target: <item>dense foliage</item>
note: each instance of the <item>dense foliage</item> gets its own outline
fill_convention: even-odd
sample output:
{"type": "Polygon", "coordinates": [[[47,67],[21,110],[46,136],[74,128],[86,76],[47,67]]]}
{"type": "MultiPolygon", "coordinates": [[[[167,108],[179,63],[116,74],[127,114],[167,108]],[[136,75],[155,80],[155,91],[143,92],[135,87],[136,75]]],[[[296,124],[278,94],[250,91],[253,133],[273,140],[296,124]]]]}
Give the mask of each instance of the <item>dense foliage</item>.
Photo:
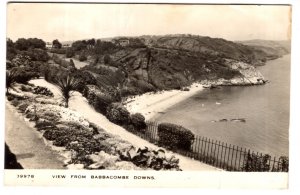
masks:
{"type": "Polygon", "coordinates": [[[86,97],[89,102],[95,109],[97,111],[105,115],[107,113],[107,109],[108,107],[113,101],[112,97],[100,91],[98,87],[90,85],[88,85],[84,88],[83,93],[83,95],[86,97]]]}
{"type": "Polygon", "coordinates": [[[24,39],[26,38],[22,38],[18,39],[15,43],[15,48],[19,50],[26,50],[30,48],[32,48],[45,49],[46,45],[46,44],[42,39],[34,38],[24,39]]]}
{"type": "Polygon", "coordinates": [[[141,114],[140,113],[137,113],[133,114],[130,116],[131,122],[133,126],[136,129],[134,130],[143,131],[145,130],[147,125],[146,125],[145,121],[145,117],[141,114]]]}
{"type": "Polygon", "coordinates": [[[52,58],[54,62],[65,68],[70,69],[76,68],[75,67],[74,63],[71,62],[72,59],[68,60],[62,58],[55,54],[53,54],[52,58]]]}
{"type": "Polygon", "coordinates": [[[189,130],[181,126],[169,123],[162,123],[158,125],[159,144],[168,148],[173,149],[190,150],[192,144],[194,140],[194,134],[189,130]]]}
{"type": "Polygon", "coordinates": [[[77,89],[79,82],[80,81],[76,78],[68,75],[65,77],[58,77],[55,82],[55,83],[58,87],[60,90],[62,95],[65,102],[65,107],[68,107],[68,103],[71,96],[71,91],[73,91],[77,89]]]}
{"type": "Polygon", "coordinates": [[[113,103],[108,106],[106,114],[107,118],[112,122],[122,126],[126,126],[130,121],[130,114],[124,106],[121,105],[123,104],[117,103],[113,103]]]}

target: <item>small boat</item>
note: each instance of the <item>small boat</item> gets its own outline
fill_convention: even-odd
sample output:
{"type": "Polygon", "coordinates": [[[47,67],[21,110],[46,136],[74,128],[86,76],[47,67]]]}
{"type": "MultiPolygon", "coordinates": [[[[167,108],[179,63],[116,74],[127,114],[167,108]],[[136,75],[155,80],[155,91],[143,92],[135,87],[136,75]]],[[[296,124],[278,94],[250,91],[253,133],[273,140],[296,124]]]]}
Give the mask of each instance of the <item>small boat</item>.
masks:
{"type": "Polygon", "coordinates": [[[216,102],[216,105],[220,105],[222,103],[216,102]]]}
{"type": "Polygon", "coordinates": [[[219,122],[227,122],[229,120],[227,119],[220,119],[219,122]]]}
{"type": "Polygon", "coordinates": [[[238,118],[236,119],[232,119],[229,121],[236,122],[244,122],[245,124],[246,120],[245,118],[238,118]]]}

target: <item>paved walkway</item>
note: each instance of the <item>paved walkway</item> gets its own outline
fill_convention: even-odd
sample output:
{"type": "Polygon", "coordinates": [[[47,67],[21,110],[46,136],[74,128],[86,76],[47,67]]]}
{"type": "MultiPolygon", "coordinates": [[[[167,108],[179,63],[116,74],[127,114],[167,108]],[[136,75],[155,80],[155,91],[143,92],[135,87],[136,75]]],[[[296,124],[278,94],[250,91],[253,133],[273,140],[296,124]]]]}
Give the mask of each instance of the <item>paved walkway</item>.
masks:
{"type": "Polygon", "coordinates": [[[65,169],[63,166],[63,160],[66,160],[59,153],[51,149],[50,146],[47,146],[43,139],[41,134],[34,128],[30,126],[28,122],[25,121],[23,116],[19,113],[17,111],[13,106],[7,102],[5,107],[6,111],[5,116],[5,124],[6,122],[5,131],[5,141],[9,147],[12,153],[16,154],[17,161],[21,164],[24,169],[65,169]]]}

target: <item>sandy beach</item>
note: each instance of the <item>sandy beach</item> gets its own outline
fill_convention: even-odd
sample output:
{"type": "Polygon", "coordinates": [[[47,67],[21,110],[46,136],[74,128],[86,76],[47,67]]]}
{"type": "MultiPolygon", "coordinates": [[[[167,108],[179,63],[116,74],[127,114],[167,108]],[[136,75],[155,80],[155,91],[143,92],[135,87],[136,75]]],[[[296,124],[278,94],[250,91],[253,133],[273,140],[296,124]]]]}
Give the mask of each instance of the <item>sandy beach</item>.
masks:
{"type": "Polygon", "coordinates": [[[189,87],[189,91],[174,90],[166,91],[162,91],[155,93],[151,92],[138,96],[128,98],[125,103],[125,107],[127,108],[130,113],[141,113],[145,118],[147,120],[153,119],[158,113],[163,112],[167,109],[184,100],[196,94],[200,91],[203,90],[203,85],[202,85],[198,83],[194,83],[189,87]]]}

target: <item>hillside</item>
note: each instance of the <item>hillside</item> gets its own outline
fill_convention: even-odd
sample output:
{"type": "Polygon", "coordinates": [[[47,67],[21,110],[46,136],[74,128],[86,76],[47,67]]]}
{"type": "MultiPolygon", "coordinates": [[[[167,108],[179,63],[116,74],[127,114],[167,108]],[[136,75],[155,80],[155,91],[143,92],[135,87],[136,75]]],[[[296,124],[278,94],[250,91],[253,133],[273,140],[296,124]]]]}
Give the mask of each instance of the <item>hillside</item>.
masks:
{"type": "MultiPolygon", "coordinates": [[[[125,94],[138,94],[159,89],[181,89],[185,86],[187,86],[194,82],[203,80],[216,81],[222,80],[223,84],[256,84],[255,80],[242,83],[255,75],[260,75],[256,78],[263,79],[262,75],[258,74],[253,66],[262,65],[269,59],[273,59],[274,55],[270,56],[267,50],[266,51],[242,44],[229,41],[223,39],[188,35],[169,35],[165,36],[117,37],[114,42],[117,45],[109,52],[87,54],[95,61],[83,69],[95,72],[95,69],[107,69],[107,71],[115,72],[110,67],[114,67],[123,71],[126,76],[126,90],[125,94]],[[126,41],[126,45],[120,46],[119,40],[126,41]],[[109,62],[104,60],[104,56],[109,56],[109,62]],[[243,67],[234,64],[244,63],[243,67]],[[235,83],[237,79],[241,81],[235,83]]],[[[280,55],[276,55],[275,57],[280,57],[280,55]]]]}
{"type": "Polygon", "coordinates": [[[264,65],[267,60],[278,58],[290,51],[288,42],[281,42],[257,40],[238,42],[227,41],[225,39],[191,35],[166,35],[160,36],[120,37],[105,39],[99,39],[79,40],[72,42],[71,47],[54,48],[54,47],[46,49],[42,41],[37,39],[19,40],[16,43],[8,42],[8,59],[13,63],[7,66],[19,66],[16,62],[25,63],[24,55],[29,56],[31,60],[30,65],[24,67],[34,72],[38,71],[40,75],[44,75],[51,80],[59,75],[71,74],[81,79],[80,92],[84,89],[86,85],[95,85],[101,89],[105,94],[109,94],[117,99],[131,95],[142,94],[146,92],[161,90],[178,89],[183,89],[195,82],[218,85],[245,85],[260,84],[264,83],[264,78],[255,68],[255,66],[264,65]],[[74,62],[80,61],[89,65],[79,68],[75,66],[74,62]],[[31,41],[35,48],[30,47],[26,48],[26,41],[31,41]],[[48,54],[44,52],[47,50],[48,54]]]}
{"type": "Polygon", "coordinates": [[[270,59],[275,59],[279,57],[277,56],[281,56],[287,54],[291,52],[291,45],[290,41],[280,41],[264,40],[254,39],[256,40],[241,41],[237,42],[239,43],[250,46],[256,50],[259,50],[264,52],[267,54],[267,58],[270,59]]]}
{"type": "Polygon", "coordinates": [[[187,51],[213,55],[242,61],[244,62],[251,63],[254,65],[258,63],[265,59],[265,55],[263,52],[254,50],[251,47],[238,43],[219,38],[213,38],[201,36],[183,35],[173,35],[171,36],[159,36],[153,37],[147,41],[150,46],[163,48],[174,49],[186,50],[187,51]]]}

